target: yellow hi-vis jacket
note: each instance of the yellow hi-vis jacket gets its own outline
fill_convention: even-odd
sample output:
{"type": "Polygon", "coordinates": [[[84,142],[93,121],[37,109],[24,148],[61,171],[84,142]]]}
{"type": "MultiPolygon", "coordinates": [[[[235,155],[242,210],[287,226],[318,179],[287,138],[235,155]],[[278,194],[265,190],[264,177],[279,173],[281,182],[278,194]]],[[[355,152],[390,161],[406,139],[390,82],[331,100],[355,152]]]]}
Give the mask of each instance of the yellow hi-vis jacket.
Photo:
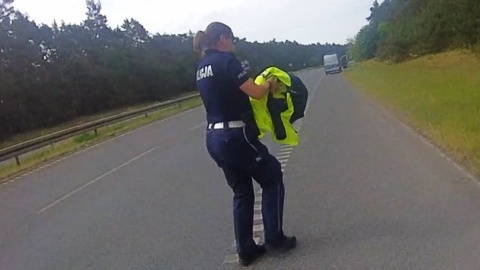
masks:
{"type": "Polygon", "coordinates": [[[253,110],[254,118],[260,132],[259,138],[261,138],[268,132],[272,133],[273,140],[282,144],[294,146],[298,145],[298,135],[294,128],[290,122],[290,119],[294,111],[293,103],[290,95],[286,88],[291,86],[291,80],[289,75],[282,70],[276,67],[269,67],[263,71],[260,75],[256,77],[254,82],[259,85],[265,82],[268,78],[273,76],[276,77],[280,88],[278,92],[274,94],[269,93],[259,100],[250,98],[250,102],[253,110]]]}

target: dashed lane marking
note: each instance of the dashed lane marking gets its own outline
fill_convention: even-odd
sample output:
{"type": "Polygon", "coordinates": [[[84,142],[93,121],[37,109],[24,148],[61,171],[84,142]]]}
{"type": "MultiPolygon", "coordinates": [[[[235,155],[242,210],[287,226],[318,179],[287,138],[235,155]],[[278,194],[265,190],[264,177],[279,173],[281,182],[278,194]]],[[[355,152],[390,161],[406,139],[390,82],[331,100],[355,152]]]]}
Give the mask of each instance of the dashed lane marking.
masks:
{"type": "MultiPolygon", "coordinates": [[[[258,244],[257,240],[260,241],[264,236],[264,231],[262,214],[261,209],[262,211],[261,205],[262,197],[258,195],[261,194],[261,189],[255,193],[254,216],[254,229],[253,227],[254,235],[254,241],[258,244]]],[[[293,150],[293,146],[285,146],[287,145],[281,147],[276,156],[281,164],[281,170],[283,174],[285,172],[285,168],[288,162],[290,155],[293,150]]],[[[237,263],[239,260],[237,254],[230,254],[225,257],[224,263],[229,264],[237,263]]],[[[309,99],[307,103],[306,110],[307,111],[311,101],[320,84],[326,76],[323,76],[318,82],[313,91],[312,95],[309,99]]],[[[297,128],[298,133],[301,129],[303,124],[303,118],[297,128]]],[[[235,247],[235,240],[234,245],[235,247]]]]}
{"type": "MultiPolygon", "coordinates": [[[[255,193],[254,214],[254,219],[253,234],[255,243],[258,244],[262,242],[264,237],[264,230],[262,210],[262,189],[260,189],[255,193]]],[[[285,168],[291,153],[294,147],[288,146],[283,146],[280,150],[276,157],[281,164],[282,170],[283,173],[285,171],[284,167],[285,168]]],[[[230,254],[225,257],[224,263],[229,264],[238,263],[239,261],[238,254],[230,254]]],[[[233,247],[236,248],[236,242],[234,239],[233,243],[233,247]]]]}

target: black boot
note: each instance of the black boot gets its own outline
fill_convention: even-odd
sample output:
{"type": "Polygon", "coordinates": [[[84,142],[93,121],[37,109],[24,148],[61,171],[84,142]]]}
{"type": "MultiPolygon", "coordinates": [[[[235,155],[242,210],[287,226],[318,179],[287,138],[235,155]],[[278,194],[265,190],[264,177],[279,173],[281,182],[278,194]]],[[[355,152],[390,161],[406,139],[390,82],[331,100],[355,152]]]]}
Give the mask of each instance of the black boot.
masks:
{"type": "Polygon", "coordinates": [[[277,254],[281,254],[286,252],[296,247],[296,243],[297,241],[295,236],[284,236],[284,238],[282,242],[278,244],[273,245],[271,244],[267,244],[265,245],[267,250],[270,252],[277,254]]]}
{"type": "Polygon", "coordinates": [[[239,263],[240,261],[241,266],[247,266],[251,264],[253,262],[260,257],[265,254],[266,250],[264,246],[262,245],[257,245],[257,249],[253,252],[249,253],[240,253],[238,254],[239,258],[239,263]]]}

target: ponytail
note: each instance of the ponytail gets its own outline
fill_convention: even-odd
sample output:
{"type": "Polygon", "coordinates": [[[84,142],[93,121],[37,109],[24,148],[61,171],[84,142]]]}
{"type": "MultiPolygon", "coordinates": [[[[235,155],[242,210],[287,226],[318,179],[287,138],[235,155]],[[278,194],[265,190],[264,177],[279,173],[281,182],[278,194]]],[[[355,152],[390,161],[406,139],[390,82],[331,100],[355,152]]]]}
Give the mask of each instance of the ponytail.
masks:
{"type": "Polygon", "coordinates": [[[198,31],[194,37],[193,42],[193,50],[197,52],[201,52],[205,49],[206,45],[206,36],[204,31],[198,31]]]}
{"type": "Polygon", "coordinates": [[[210,49],[215,48],[218,41],[221,35],[225,35],[233,37],[233,33],[230,27],[220,22],[213,22],[209,25],[205,31],[198,31],[194,37],[193,42],[193,50],[197,52],[201,52],[203,56],[206,49],[210,49]]]}

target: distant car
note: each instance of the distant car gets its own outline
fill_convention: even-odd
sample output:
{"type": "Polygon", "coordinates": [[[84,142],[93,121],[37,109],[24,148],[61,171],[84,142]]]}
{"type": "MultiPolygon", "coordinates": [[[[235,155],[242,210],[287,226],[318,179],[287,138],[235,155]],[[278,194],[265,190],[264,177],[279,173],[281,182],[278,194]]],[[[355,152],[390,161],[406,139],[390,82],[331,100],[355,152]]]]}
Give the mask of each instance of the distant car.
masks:
{"type": "Polygon", "coordinates": [[[327,54],[329,55],[324,55],[323,59],[325,71],[326,75],[334,73],[338,73],[342,72],[342,68],[339,60],[337,54],[327,54]]]}

